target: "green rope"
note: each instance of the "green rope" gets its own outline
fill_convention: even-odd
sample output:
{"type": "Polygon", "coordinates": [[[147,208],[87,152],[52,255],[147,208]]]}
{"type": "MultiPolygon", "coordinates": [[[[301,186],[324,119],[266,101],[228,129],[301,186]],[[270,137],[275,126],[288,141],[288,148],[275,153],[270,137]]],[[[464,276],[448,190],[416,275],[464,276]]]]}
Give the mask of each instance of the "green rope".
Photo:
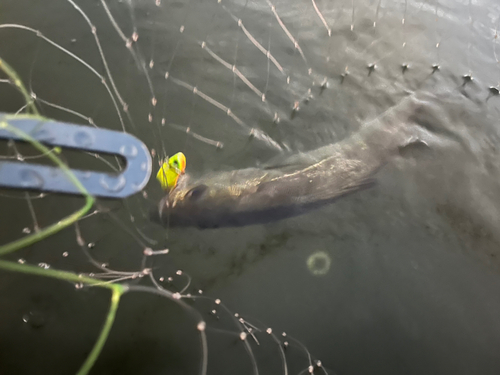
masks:
{"type": "Polygon", "coordinates": [[[8,124],[5,120],[9,120],[10,116],[6,116],[3,121],[0,121],[0,128],[4,128],[27,141],[40,151],[47,155],[55,164],[61,168],[68,178],[78,189],[85,197],[86,201],[85,205],[79,210],[70,215],[58,222],[38,232],[0,247],[0,256],[10,253],[24,247],[28,246],[52,235],[67,227],[75,222],[88,212],[95,202],[94,198],[90,195],[81,183],[66,165],[53,153],[46,147],[26,133],[8,124]]]}
{"type": "Polygon", "coordinates": [[[39,115],[38,109],[36,107],[31,96],[26,89],[20,78],[18,76],[14,69],[1,58],[0,59],[0,70],[3,70],[11,80],[12,84],[18,88],[24,97],[25,100],[28,107],[34,115],[39,115]]]}
{"type": "MultiPolygon", "coordinates": [[[[90,353],[76,375],[84,375],[88,374],[102,351],[113,325],[121,296],[126,290],[121,284],[104,284],[99,280],[88,277],[84,277],[71,272],[52,269],[45,269],[27,264],[20,264],[0,259],[0,269],[15,272],[53,278],[70,282],[82,283],[88,285],[110,289],[112,294],[108,313],[105,322],[97,339],[90,353]]],[[[9,124],[9,121],[21,117],[8,115],[0,119],[0,127],[5,129],[26,141],[52,160],[57,166],[61,168],[69,180],[75,185],[85,198],[85,205],[80,209],[56,223],[42,230],[21,239],[13,241],[0,247],[0,256],[11,253],[42,240],[60,231],[76,222],[88,212],[96,201],[88,192],[72,172],[61,160],[56,154],[28,134],[9,124]]],[[[0,58],[0,67],[24,96],[27,105],[33,116],[28,116],[45,121],[40,115],[30,95],[17,74],[4,60],[0,58]]]]}

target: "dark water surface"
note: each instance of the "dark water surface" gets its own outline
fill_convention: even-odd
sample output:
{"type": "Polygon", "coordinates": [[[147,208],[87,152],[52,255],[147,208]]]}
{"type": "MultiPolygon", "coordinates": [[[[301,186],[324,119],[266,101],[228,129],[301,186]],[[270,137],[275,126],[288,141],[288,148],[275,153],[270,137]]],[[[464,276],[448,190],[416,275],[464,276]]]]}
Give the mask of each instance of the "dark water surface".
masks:
{"type": "MultiPolygon", "coordinates": [[[[154,258],[154,278],[164,277],[165,287],[176,292],[187,278],[174,274],[178,268],[192,277],[191,294],[199,288],[258,326],[273,327],[275,333],[285,331],[301,342],[333,374],[498,374],[500,370],[500,190],[499,119],[500,48],[496,33],[500,20],[500,6],[493,1],[235,1],[108,1],[109,11],[126,38],[138,37],[130,53],[100,1],[75,1],[96,28],[102,54],[84,17],[68,1],[3,0],[0,9],[0,56],[13,66],[36,96],[42,113],[53,118],[86,124],[89,118],[100,127],[126,131],[140,138],[152,150],[155,172],[159,158],[182,150],[186,155],[190,175],[254,166],[284,154],[309,150],[347,138],[410,94],[424,94],[434,105],[433,117],[422,117],[435,142],[404,150],[379,172],[376,186],[306,215],[270,224],[221,230],[164,229],[149,221],[148,212],[163,196],[153,177],[144,192],[123,202],[99,201],[98,213],[79,222],[79,233],[73,226],[10,257],[81,273],[97,272],[78,246],[78,232],[95,260],[117,270],[140,271],[143,247],[171,249],[168,256],[154,258]],[[95,68],[110,83],[103,56],[133,121],[122,111],[123,127],[102,80],[80,62],[36,36],[37,31],[95,68]],[[84,114],[85,120],[53,105],[84,114]],[[35,31],[19,29],[20,24],[35,31]]],[[[0,278],[0,374],[74,374],[90,350],[102,324],[108,304],[106,292],[96,289],[77,289],[71,284],[3,272],[0,278]]],[[[192,317],[174,302],[144,293],[125,295],[113,331],[93,374],[193,374],[199,371],[200,350],[192,317]]],[[[52,195],[27,201],[25,195],[6,192],[0,196],[0,236],[2,245],[36,226],[45,227],[80,207],[82,199],[52,195]],[[28,202],[32,203],[37,220],[30,214],[28,202]]],[[[251,374],[254,369],[237,336],[208,330],[209,374],[251,374]]],[[[261,335],[260,347],[251,342],[260,374],[283,374],[277,344],[261,335]]],[[[194,301],[209,326],[237,332],[222,310],[213,302],[194,301]]],[[[7,83],[0,83],[0,111],[16,112],[23,104],[22,98],[7,83]]],[[[296,343],[286,350],[294,374],[308,366],[305,354],[296,343]]],[[[1,144],[2,155],[13,151],[1,144]]],[[[93,156],[79,161],[96,163],[93,156]]]]}

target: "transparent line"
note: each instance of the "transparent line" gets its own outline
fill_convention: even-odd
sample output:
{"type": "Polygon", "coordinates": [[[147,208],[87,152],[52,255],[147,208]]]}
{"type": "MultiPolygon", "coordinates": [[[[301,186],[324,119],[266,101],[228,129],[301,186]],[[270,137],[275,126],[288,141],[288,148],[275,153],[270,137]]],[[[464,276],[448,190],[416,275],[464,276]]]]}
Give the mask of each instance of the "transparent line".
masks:
{"type": "MultiPolygon", "coordinates": [[[[135,126],[129,113],[128,112],[128,106],[121,96],[117,88],[113,78],[99,40],[96,28],[88,17],[79,6],[75,4],[73,0],[67,0],[82,16],[85,20],[90,28],[99,51],[99,53],[107,75],[115,94],[117,97],[124,111],[127,115],[131,124],[135,127],[135,126]]],[[[124,124],[123,126],[123,131],[126,132],[124,124]]]]}
{"type": "Polygon", "coordinates": [[[314,8],[321,21],[325,27],[329,36],[331,36],[332,29],[331,31],[331,29],[328,25],[325,18],[324,17],[320,11],[317,5],[315,0],[311,0],[314,8]]]}
{"type": "Polygon", "coordinates": [[[235,65],[232,65],[227,62],[220,57],[214,52],[206,45],[206,41],[201,43],[201,48],[205,50],[217,61],[229,70],[231,71],[237,76],[253,91],[261,98],[263,98],[263,93],[254,86],[241,72],[235,65]]]}
{"type": "Polygon", "coordinates": [[[284,70],[282,66],[271,53],[270,50],[264,48],[253,36],[244,25],[241,19],[237,18],[226,6],[222,5],[223,9],[226,10],[242,30],[247,37],[266,57],[272,61],[272,62],[278,69],[282,74],[285,74],[284,70]]]}
{"type": "Polygon", "coordinates": [[[125,127],[122,116],[119,109],[116,99],[113,95],[111,89],[107,83],[104,77],[99,73],[89,64],[81,58],[76,55],[43,35],[40,31],[31,28],[23,25],[13,24],[1,24],[0,28],[15,28],[20,29],[34,33],[48,43],[52,45],[69,56],[73,58],[92,72],[96,76],[100,79],[101,82],[105,87],[112,100],[121,124],[122,128],[125,129],[125,127]]]}
{"type": "Polygon", "coordinates": [[[276,10],[275,6],[268,0],[267,1],[268,5],[270,6],[273,13],[279,24],[285,33],[292,42],[294,46],[299,52],[302,58],[307,65],[307,60],[298,42],[293,36],[284,24],[283,22],[277,13],[276,10]]]}
{"type": "Polygon", "coordinates": [[[78,112],[68,108],[47,101],[36,96],[35,100],[40,102],[46,105],[74,115],[88,122],[88,124],[93,126],[98,129],[98,126],[93,122],[92,118],[86,116],[78,112]]]}

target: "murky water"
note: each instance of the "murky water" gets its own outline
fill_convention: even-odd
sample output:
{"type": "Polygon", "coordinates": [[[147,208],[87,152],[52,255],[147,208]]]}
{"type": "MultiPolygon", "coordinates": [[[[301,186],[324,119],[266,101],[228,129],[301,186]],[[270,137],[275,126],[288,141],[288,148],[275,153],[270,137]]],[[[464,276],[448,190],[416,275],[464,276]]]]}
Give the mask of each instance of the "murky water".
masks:
{"type": "MultiPolygon", "coordinates": [[[[151,150],[156,172],[159,158],[181,151],[187,155],[188,173],[198,177],[206,172],[258,166],[275,156],[313,149],[345,139],[412,93],[427,95],[433,111],[414,114],[434,137],[429,145],[403,150],[378,173],[376,186],[308,214],[266,225],[214,230],[161,228],[149,220],[149,212],[163,195],[153,177],[143,193],[123,201],[99,201],[96,214],[53,236],[9,257],[81,273],[98,272],[79,247],[79,238],[94,260],[120,271],[140,271],[144,247],[170,250],[168,255],[156,257],[152,266],[155,279],[174,292],[191,280],[187,293],[200,289],[255,325],[294,336],[333,374],[499,373],[500,364],[499,202],[499,44],[497,37],[500,9],[493,1],[460,2],[456,1],[226,1],[176,1],[71,2],[60,0],[42,1],[4,1],[0,14],[0,56],[12,65],[35,95],[41,111],[48,117],[128,132],[140,138],[151,150]]],[[[100,330],[109,301],[104,291],[1,271],[0,373],[76,373],[100,330]]],[[[126,296],[95,373],[198,373],[200,353],[191,316],[175,303],[143,293],[126,296]]],[[[0,222],[2,244],[56,221],[81,206],[80,198],[52,195],[27,199],[23,193],[2,192],[0,222]]],[[[255,373],[255,362],[260,374],[283,373],[278,347],[271,339],[250,340],[255,356],[254,363],[235,336],[209,330],[209,374],[255,373]]],[[[210,326],[236,332],[222,308],[213,301],[193,303],[210,326]]],[[[1,111],[16,112],[24,103],[8,83],[0,83],[1,111]]],[[[285,351],[293,374],[308,366],[306,353],[293,340],[285,351]]],[[[80,163],[96,163],[94,156],[81,157],[80,163]]],[[[15,151],[3,144],[4,156],[15,151]]]]}

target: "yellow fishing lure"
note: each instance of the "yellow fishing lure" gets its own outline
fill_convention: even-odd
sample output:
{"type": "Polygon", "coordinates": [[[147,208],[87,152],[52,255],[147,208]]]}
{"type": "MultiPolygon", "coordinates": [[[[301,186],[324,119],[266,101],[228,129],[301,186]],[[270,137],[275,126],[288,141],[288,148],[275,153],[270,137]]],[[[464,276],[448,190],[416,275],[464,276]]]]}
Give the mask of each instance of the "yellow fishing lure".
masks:
{"type": "Polygon", "coordinates": [[[165,191],[169,191],[173,189],[177,184],[178,179],[180,175],[185,173],[186,164],[186,160],[185,155],[181,152],[174,155],[167,160],[164,161],[160,169],[157,174],[156,178],[160,182],[161,186],[165,191]]]}

